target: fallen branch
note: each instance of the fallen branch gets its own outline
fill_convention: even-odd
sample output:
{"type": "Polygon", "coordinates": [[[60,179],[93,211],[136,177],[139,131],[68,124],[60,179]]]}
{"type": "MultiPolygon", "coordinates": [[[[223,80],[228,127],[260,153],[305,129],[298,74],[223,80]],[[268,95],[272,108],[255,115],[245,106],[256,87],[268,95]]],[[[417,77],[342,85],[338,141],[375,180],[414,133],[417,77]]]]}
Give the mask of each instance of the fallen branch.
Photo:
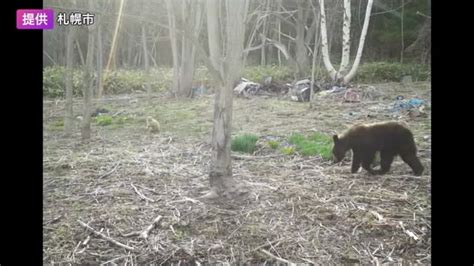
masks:
{"type": "Polygon", "coordinates": [[[88,235],[84,241],[82,243],[83,246],[87,245],[87,244],[90,240],[90,235],[88,235]]]}
{"type": "Polygon", "coordinates": [[[147,201],[149,201],[153,203],[154,202],[155,202],[154,200],[149,198],[144,195],[139,191],[138,190],[133,184],[132,182],[131,185],[137,194],[143,199],[147,201]]]}
{"type": "Polygon", "coordinates": [[[93,233],[93,234],[102,238],[116,245],[126,249],[130,251],[135,251],[135,248],[128,246],[117,241],[97,231],[85,223],[79,220],[76,221],[83,227],[87,229],[93,233]]]}
{"type": "Polygon", "coordinates": [[[162,216],[160,215],[156,217],[151,224],[140,233],[140,237],[146,239],[148,238],[149,233],[162,218],[162,216]]]}
{"type": "Polygon", "coordinates": [[[260,253],[261,252],[274,259],[283,263],[290,264],[295,264],[287,260],[280,257],[278,257],[274,255],[268,251],[264,249],[260,249],[260,253]]]}
{"type": "Polygon", "coordinates": [[[358,227],[365,223],[364,221],[360,223],[355,226],[352,231],[352,235],[355,235],[356,231],[358,227]]]}
{"type": "Polygon", "coordinates": [[[101,266],[104,265],[111,263],[113,263],[113,262],[118,260],[121,259],[129,257],[131,255],[123,255],[125,256],[120,256],[116,258],[114,258],[105,262],[100,264],[101,266]]]}
{"type": "Polygon", "coordinates": [[[277,243],[281,241],[287,239],[284,237],[277,239],[266,243],[259,246],[253,249],[249,252],[245,253],[248,254],[249,254],[261,249],[265,248],[269,246],[271,246],[275,243],[277,243]]]}
{"type": "Polygon", "coordinates": [[[183,199],[178,200],[169,202],[170,204],[173,203],[184,202],[189,201],[193,203],[201,203],[202,205],[202,202],[198,200],[194,199],[184,196],[183,199]]]}
{"type": "Polygon", "coordinates": [[[121,234],[124,238],[125,237],[137,236],[141,234],[141,232],[139,231],[135,231],[130,233],[124,234],[123,233],[121,234]]]}
{"type": "Polygon", "coordinates": [[[157,190],[149,188],[142,185],[136,185],[136,186],[151,192],[154,194],[160,194],[157,192],[155,191],[157,190]]]}
{"type": "Polygon", "coordinates": [[[400,221],[399,224],[401,228],[408,236],[412,238],[416,241],[418,241],[419,237],[414,233],[411,231],[407,229],[405,229],[405,228],[402,221],[400,221]]]}
{"type": "Polygon", "coordinates": [[[416,15],[418,15],[431,19],[431,16],[426,15],[421,12],[418,11],[417,10],[416,15]]]}
{"type": "Polygon", "coordinates": [[[100,176],[99,175],[99,179],[106,177],[113,173],[117,168],[119,166],[120,162],[118,162],[113,168],[113,169],[108,172],[107,172],[104,174],[100,176]]]}
{"type": "Polygon", "coordinates": [[[307,262],[311,263],[313,265],[317,264],[316,263],[310,260],[305,258],[301,258],[301,259],[306,261],[307,262]]]}
{"type": "Polygon", "coordinates": [[[57,221],[63,217],[62,213],[61,215],[58,216],[49,221],[48,221],[44,224],[46,225],[57,222],[57,221]]]}

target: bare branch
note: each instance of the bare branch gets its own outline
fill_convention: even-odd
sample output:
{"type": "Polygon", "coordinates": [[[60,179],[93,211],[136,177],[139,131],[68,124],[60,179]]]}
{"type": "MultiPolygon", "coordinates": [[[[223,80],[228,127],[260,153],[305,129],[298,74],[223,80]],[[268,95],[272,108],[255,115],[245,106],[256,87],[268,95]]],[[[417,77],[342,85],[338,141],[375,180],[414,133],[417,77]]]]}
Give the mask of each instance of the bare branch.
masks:
{"type": "Polygon", "coordinates": [[[115,166],[109,171],[105,173],[98,177],[98,179],[104,178],[104,177],[108,176],[114,172],[120,164],[120,162],[117,162],[115,166]]]}
{"type": "Polygon", "coordinates": [[[287,264],[295,264],[287,260],[280,257],[278,257],[274,255],[268,251],[264,249],[260,249],[261,252],[274,259],[280,262],[287,264]]]}
{"type": "Polygon", "coordinates": [[[149,233],[162,218],[162,216],[160,215],[156,217],[151,224],[140,233],[140,237],[146,239],[148,238],[149,233]]]}
{"type": "Polygon", "coordinates": [[[431,19],[431,16],[426,15],[418,11],[417,10],[416,15],[419,15],[425,17],[429,19],[431,19]]]}
{"type": "Polygon", "coordinates": [[[131,185],[135,191],[140,197],[141,198],[147,201],[154,202],[155,202],[154,200],[147,197],[138,190],[133,184],[132,182],[131,185]]]}
{"type": "Polygon", "coordinates": [[[274,16],[278,18],[285,23],[291,26],[296,29],[296,24],[290,21],[289,21],[285,18],[279,14],[274,14],[276,13],[272,14],[274,16]]]}
{"type": "Polygon", "coordinates": [[[128,250],[131,251],[135,251],[135,248],[128,246],[117,241],[97,231],[85,223],[79,220],[76,221],[83,227],[90,231],[95,235],[100,237],[118,246],[128,250]]]}
{"type": "Polygon", "coordinates": [[[398,12],[395,11],[400,9],[409,3],[411,2],[407,2],[400,6],[394,9],[388,10],[388,7],[384,4],[379,1],[377,1],[373,4],[375,5],[379,8],[384,10],[386,10],[382,12],[372,13],[371,16],[379,15],[387,13],[389,13],[393,15],[398,18],[401,18],[401,14],[402,13],[398,12]]]}
{"type": "Polygon", "coordinates": [[[286,46],[279,42],[271,39],[265,36],[261,35],[263,38],[267,38],[266,39],[269,43],[273,45],[282,52],[287,60],[293,60],[293,59],[290,55],[286,48],[286,46]]]}
{"type": "MultiPolygon", "coordinates": [[[[282,32],[280,32],[281,35],[287,38],[292,41],[295,41],[295,38],[282,32]]],[[[272,29],[273,31],[277,31],[278,30],[272,29]]]]}

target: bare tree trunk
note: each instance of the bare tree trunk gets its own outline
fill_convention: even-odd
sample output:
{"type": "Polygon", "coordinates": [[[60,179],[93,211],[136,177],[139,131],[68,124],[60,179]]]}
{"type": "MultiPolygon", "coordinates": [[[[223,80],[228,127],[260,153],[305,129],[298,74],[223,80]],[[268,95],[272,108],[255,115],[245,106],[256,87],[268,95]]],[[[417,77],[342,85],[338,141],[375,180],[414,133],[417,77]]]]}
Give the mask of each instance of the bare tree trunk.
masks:
{"type": "Polygon", "coordinates": [[[296,60],[298,72],[297,73],[298,77],[300,78],[304,76],[304,71],[308,63],[307,53],[305,45],[305,21],[304,10],[305,6],[302,4],[307,2],[303,0],[297,0],[297,12],[296,35],[296,60]]]}
{"type": "Polygon", "coordinates": [[[328,52],[331,57],[332,53],[332,45],[334,42],[334,36],[338,36],[336,33],[336,19],[333,18],[333,14],[335,14],[335,12],[331,13],[328,14],[330,14],[329,18],[331,18],[327,26],[328,26],[329,31],[327,31],[331,34],[328,37],[328,52]]]}
{"type": "Polygon", "coordinates": [[[332,80],[336,80],[337,76],[337,72],[330,61],[330,58],[328,48],[327,30],[326,23],[324,0],[319,0],[320,5],[321,19],[321,32],[322,52],[323,60],[325,67],[329,74],[332,80]]]}
{"type": "MultiPolygon", "coordinates": [[[[210,181],[211,193],[207,196],[214,197],[220,196],[225,189],[224,185],[226,180],[230,179],[232,175],[229,140],[231,127],[228,120],[224,118],[227,111],[231,113],[231,109],[226,111],[225,107],[232,106],[232,100],[226,99],[225,93],[226,89],[219,81],[224,79],[222,71],[222,57],[220,37],[219,23],[224,19],[220,16],[218,0],[207,0],[207,16],[208,38],[210,57],[213,66],[219,73],[222,77],[218,81],[215,98],[214,109],[214,122],[212,134],[212,162],[209,175],[210,181]]],[[[232,99],[232,94],[226,98],[232,99]]]]}
{"type": "Polygon", "coordinates": [[[210,179],[210,185],[212,190],[211,194],[231,197],[239,192],[239,186],[232,177],[231,150],[232,101],[232,93],[234,85],[241,77],[243,58],[243,45],[245,28],[244,19],[246,15],[248,4],[244,1],[238,1],[230,0],[226,2],[227,17],[226,24],[226,59],[224,65],[225,74],[224,81],[224,86],[217,90],[214,111],[214,123],[212,137],[212,148],[211,167],[209,175],[210,179]]]}
{"type": "Polygon", "coordinates": [[[310,93],[310,100],[309,98],[310,108],[314,107],[313,106],[314,87],[315,79],[315,72],[316,58],[317,44],[315,39],[312,59],[312,69],[311,74],[310,93]]]}
{"type": "Polygon", "coordinates": [[[230,153],[232,116],[232,89],[228,87],[227,80],[224,87],[220,87],[216,92],[216,96],[214,108],[214,123],[212,135],[212,145],[213,149],[211,158],[212,164],[209,176],[210,178],[210,184],[211,188],[216,190],[219,195],[229,189],[228,184],[232,178],[232,169],[230,153]]]}
{"type": "Polygon", "coordinates": [[[156,68],[158,67],[158,65],[155,58],[157,53],[156,51],[157,51],[159,47],[158,45],[158,41],[160,37],[160,32],[162,31],[158,31],[157,35],[154,37],[152,46],[150,54],[150,57],[153,63],[153,67],[156,68]]]}
{"type": "Polygon", "coordinates": [[[422,62],[426,64],[430,64],[431,62],[431,0],[427,0],[428,11],[429,21],[429,33],[428,35],[424,35],[426,36],[425,40],[426,40],[425,50],[423,51],[422,58],[422,62]]]}
{"type": "Polygon", "coordinates": [[[66,58],[66,85],[65,83],[66,91],[66,101],[65,112],[64,129],[66,134],[69,135],[72,133],[74,121],[73,114],[73,77],[74,55],[74,40],[76,36],[76,27],[70,27],[67,35],[66,58]]]}
{"type": "Polygon", "coordinates": [[[134,55],[133,51],[134,45],[134,41],[133,30],[131,30],[130,34],[129,32],[127,47],[127,59],[126,63],[128,68],[132,67],[133,65],[133,55],[134,55]]]}
{"type": "MultiPolygon", "coordinates": [[[[270,35],[272,40],[278,40],[278,35],[279,33],[275,30],[277,25],[277,22],[278,18],[276,17],[272,17],[270,14],[276,10],[276,6],[277,2],[275,1],[270,1],[269,7],[269,11],[268,16],[269,24],[267,32],[267,35],[270,35]]],[[[275,64],[276,62],[275,58],[276,54],[275,52],[276,48],[275,47],[271,45],[267,45],[266,50],[266,63],[275,64]]]]}
{"type": "Polygon", "coordinates": [[[182,5],[176,9],[181,11],[181,19],[180,20],[183,28],[179,31],[184,33],[180,35],[181,41],[181,56],[178,55],[178,43],[176,23],[177,19],[176,15],[175,8],[170,0],[167,0],[168,17],[170,37],[173,57],[173,86],[172,91],[176,97],[189,97],[191,94],[195,66],[194,66],[196,50],[194,40],[198,39],[200,33],[203,9],[202,5],[202,1],[178,1],[177,3],[182,5]]]}
{"type": "Polygon", "coordinates": [[[373,5],[373,0],[368,0],[368,1],[364,22],[362,32],[361,32],[359,44],[355,60],[350,71],[349,72],[344,78],[343,83],[347,83],[354,77],[356,72],[359,65],[362,54],[363,49],[369,23],[372,5],[373,5]]]}
{"type": "Polygon", "coordinates": [[[342,51],[341,64],[339,70],[339,75],[345,75],[349,62],[350,54],[350,36],[351,14],[351,9],[350,0],[344,0],[344,7],[343,28],[343,38],[342,51]]]}
{"type": "Polygon", "coordinates": [[[215,69],[222,75],[223,75],[220,65],[220,59],[222,55],[219,24],[219,9],[218,11],[219,4],[219,0],[206,0],[207,18],[208,42],[209,47],[210,57],[212,63],[215,69]]]}
{"type": "MultiPolygon", "coordinates": [[[[316,58],[319,58],[318,63],[320,63],[320,61],[321,57],[319,52],[318,51],[320,44],[321,38],[318,31],[318,26],[313,29],[315,32],[314,36],[315,36],[313,51],[312,63],[311,80],[310,101],[310,108],[313,108],[314,87],[315,81],[316,62],[316,58]]],[[[312,2],[310,2],[313,10],[314,18],[314,19],[319,21],[318,14],[315,7],[312,2]]]]}
{"type": "Polygon", "coordinates": [[[157,49],[155,48],[157,45],[157,43],[155,42],[152,47],[151,52],[150,58],[153,64],[153,68],[158,68],[158,65],[155,59],[156,55],[156,53],[157,49]]]}
{"type": "Polygon", "coordinates": [[[404,50],[407,55],[417,56],[421,59],[421,63],[429,63],[431,56],[431,18],[426,18],[425,22],[419,30],[416,40],[412,43],[404,50]]]}
{"type": "MultiPolygon", "coordinates": [[[[251,46],[252,46],[254,40],[256,35],[257,35],[258,30],[260,27],[262,23],[263,18],[261,16],[257,18],[255,24],[247,41],[246,51],[244,54],[244,62],[243,64],[245,65],[247,61],[248,55],[251,49],[252,50],[253,50],[251,46]]],[[[262,40],[263,43],[263,40],[264,36],[263,35],[259,35],[262,40]]]]}
{"type": "MultiPolygon", "coordinates": [[[[127,45],[122,45],[124,46],[118,46],[116,55],[114,59],[115,62],[116,60],[116,64],[115,66],[123,68],[126,68],[127,66],[127,45]]],[[[126,41],[125,37],[119,39],[119,44],[121,40],[124,43],[126,43],[126,41]]]]}
{"type": "Polygon", "coordinates": [[[183,1],[178,1],[177,3],[181,4],[180,8],[181,12],[181,18],[184,34],[181,35],[181,57],[178,56],[178,44],[176,22],[177,19],[173,4],[170,0],[166,0],[166,4],[168,11],[168,18],[171,46],[173,57],[173,86],[172,91],[176,97],[187,97],[191,95],[192,85],[194,74],[194,65],[196,50],[193,40],[198,39],[201,28],[202,14],[203,9],[201,1],[193,1],[189,2],[183,1]],[[186,37],[192,34],[192,38],[186,37]]]}
{"type": "MultiPolygon", "coordinates": [[[[191,95],[192,87],[192,83],[194,75],[195,65],[195,45],[191,39],[184,36],[183,35],[182,48],[181,64],[180,71],[181,69],[180,78],[180,87],[177,93],[179,97],[187,97],[191,95]]],[[[185,6],[183,5],[183,13],[184,11],[183,18],[185,31],[184,35],[194,35],[194,39],[198,39],[201,27],[202,15],[203,10],[201,1],[191,1],[185,6]]]]}
{"type": "Polygon", "coordinates": [[[97,84],[96,93],[95,97],[98,98],[100,97],[99,92],[103,91],[103,53],[102,32],[102,28],[100,24],[98,24],[97,27],[97,74],[98,72],[97,79],[97,84]]]}
{"type": "Polygon", "coordinates": [[[194,64],[195,62],[194,57],[193,44],[187,39],[183,39],[182,46],[182,51],[180,71],[179,80],[179,86],[175,92],[178,97],[183,98],[189,96],[192,89],[192,82],[194,74],[194,64]]]}
{"type": "Polygon", "coordinates": [[[401,44],[400,59],[400,63],[403,64],[404,50],[405,49],[404,46],[404,0],[401,0],[401,44]]]}
{"type": "MultiPolygon", "coordinates": [[[[266,0],[266,2],[265,6],[263,22],[262,31],[263,36],[267,36],[268,29],[267,25],[268,19],[268,15],[270,11],[270,4],[272,0],[266,0]]],[[[266,53],[266,48],[265,44],[266,42],[266,38],[263,38],[262,42],[261,53],[261,60],[260,64],[263,66],[266,65],[266,56],[265,51],[266,53]]]]}
{"type": "MultiPolygon", "coordinates": [[[[118,12],[118,16],[115,25],[114,34],[112,40],[111,48],[109,54],[106,67],[105,70],[106,70],[105,74],[106,76],[111,67],[111,65],[115,65],[116,61],[115,57],[117,44],[117,40],[122,17],[123,11],[124,0],[121,0],[120,3],[118,12]]],[[[102,95],[102,91],[98,91],[98,97],[99,99],[102,95]]]]}
{"type": "MultiPolygon", "coordinates": [[[[95,30],[97,34],[97,48],[96,61],[97,65],[96,68],[97,74],[97,78],[96,87],[94,92],[93,97],[98,98],[100,97],[99,92],[101,92],[103,88],[103,52],[102,31],[102,22],[101,18],[96,18],[95,21],[95,30]]],[[[99,12],[103,12],[104,9],[100,2],[95,2],[95,7],[99,12]]]]}
{"type": "MultiPolygon", "coordinates": [[[[94,53],[94,45],[95,33],[93,29],[95,27],[91,25],[91,28],[88,28],[88,44],[85,73],[83,95],[84,93],[84,102],[83,117],[81,133],[83,140],[88,140],[91,136],[91,120],[92,98],[92,92],[94,64],[93,65],[94,53]]],[[[90,8],[92,10],[91,5],[90,8]]]]}
{"type": "Polygon", "coordinates": [[[372,4],[373,4],[373,0],[368,1],[365,19],[360,38],[359,45],[355,60],[349,73],[344,76],[342,80],[340,79],[342,75],[346,70],[349,61],[350,51],[350,25],[351,21],[350,6],[350,0],[344,0],[344,7],[345,13],[344,13],[343,36],[343,46],[341,62],[341,66],[339,72],[336,71],[330,61],[330,57],[328,49],[327,38],[326,20],[324,8],[324,0],[320,0],[321,20],[321,27],[322,49],[323,58],[324,64],[332,80],[338,82],[342,81],[345,84],[349,82],[354,76],[359,65],[366,36],[368,27],[372,4]]]}
{"type": "Polygon", "coordinates": [[[320,22],[319,13],[316,13],[314,17],[310,27],[307,31],[307,33],[305,37],[305,44],[310,50],[309,45],[313,38],[315,37],[316,33],[319,33],[317,29],[317,26],[318,28],[320,22]]]}
{"type": "Polygon", "coordinates": [[[179,81],[179,72],[180,74],[179,66],[178,51],[178,47],[176,31],[176,18],[173,5],[172,0],[166,0],[166,3],[168,14],[169,32],[172,51],[173,67],[173,85],[172,91],[175,92],[179,89],[180,86],[179,81]]]}
{"type": "MultiPolygon", "coordinates": [[[[277,18],[278,28],[278,39],[277,39],[280,44],[281,42],[281,19],[279,18],[277,18]]],[[[277,49],[278,57],[278,63],[281,68],[281,53],[279,49],[277,49]]],[[[277,12],[280,12],[281,8],[282,0],[278,0],[277,2],[278,8],[277,7],[277,12]]]]}
{"type": "Polygon", "coordinates": [[[146,33],[145,26],[143,23],[141,27],[142,35],[143,54],[144,60],[144,66],[145,70],[146,78],[145,86],[147,91],[148,97],[150,100],[151,92],[151,87],[149,81],[149,73],[150,69],[148,55],[148,51],[146,41],[146,33]]]}
{"type": "Polygon", "coordinates": [[[85,60],[83,55],[82,50],[80,46],[80,44],[78,40],[74,41],[76,42],[76,45],[78,52],[82,67],[83,66],[85,66],[85,60]]]}
{"type": "Polygon", "coordinates": [[[137,51],[134,57],[132,65],[134,67],[138,66],[141,61],[142,53],[138,51],[137,51]]]}
{"type": "MultiPolygon", "coordinates": [[[[178,4],[178,10],[180,9],[181,13],[175,13],[175,16],[178,26],[180,21],[181,23],[181,28],[176,28],[177,31],[181,30],[182,31],[186,31],[186,29],[187,23],[186,25],[187,14],[185,13],[186,9],[186,0],[180,0],[176,1],[177,0],[173,1],[178,4]]],[[[180,45],[181,51],[178,63],[180,66],[179,77],[181,83],[183,72],[182,66],[183,56],[185,56],[185,49],[187,48],[186,41],[185,42],[187,32],[184,32],[186,33],[180,35],[181,39],[180,45]]],[[[175,93],[179,95],[182,88],[182,84],[180,84],[175,93]]]]}

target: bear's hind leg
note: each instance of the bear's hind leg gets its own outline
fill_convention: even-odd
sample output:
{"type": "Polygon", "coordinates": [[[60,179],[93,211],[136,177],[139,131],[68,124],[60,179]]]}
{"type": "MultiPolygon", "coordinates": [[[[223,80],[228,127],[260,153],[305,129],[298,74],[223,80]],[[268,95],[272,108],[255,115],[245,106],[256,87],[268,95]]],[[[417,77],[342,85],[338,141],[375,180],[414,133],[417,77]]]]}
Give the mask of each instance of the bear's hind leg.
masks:
{"type": "Polygon", "coordinates": [[[421,163],[416,154],[410,153],[408,154],[402,154],[400,155],[403,161],[409,165],[413,171],[415,176],[421,176],[423,172],[424,168],[421,163]]]}

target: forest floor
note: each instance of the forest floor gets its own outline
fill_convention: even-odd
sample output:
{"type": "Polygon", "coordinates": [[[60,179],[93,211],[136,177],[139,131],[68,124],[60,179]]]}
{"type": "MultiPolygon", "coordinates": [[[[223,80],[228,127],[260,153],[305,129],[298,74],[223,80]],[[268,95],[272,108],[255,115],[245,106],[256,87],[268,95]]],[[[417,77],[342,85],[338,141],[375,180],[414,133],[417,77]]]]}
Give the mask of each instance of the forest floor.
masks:
{"type": "MultiPolygon", "coordinates": [[[[372,122],[398,119],[380,106],[393,104],[396,95],[425,99],[427,117],[401,118],[414,132],[421,160],[426,169],[421,177],[413,176],[409,167],[397,157],[389,174],[382,176],[370,176],[363,170],[355,174],[350,174],[350,158],[336,165],[317,156],[284,155],[260,143],[255,154],[233,154],[233,176],[249,190],[248,196],[236,201],[204,201],[198,200],[209,188],[210,139],[213,113],[213,94],[187,100],[176,100],[157,95],[150,99],[143,94],[119,95],[104,98],[99,105],[114,114],[112,124],[106,126],[92,125],[92,140],[85,144],[81,140],[77,121],[74,135],[67,137],[61,132],[65,101],[44,100],[43,241],[43,263],[113,264],[186,263],[253,263],[276,262],[337,264],[346,263],[431,263],[431,108],[431,86],[424,82],[403,86],[397,83],[373,84],[379,95],[377,100],[364,98],[358,103],[344,103],[337,97],[317,97],[312,110],[307,103],[293,102],[283,98],[258,96],[247,99],[235,97],[233,113],[233,135],[252,133],[260,137],[271,136],[285,137],[296,132],[307,135],[316,132],[331,134],[342,131],[356,122],[372,122]],[[144,120],[149,114],[161,122],[162,131],[158,134],[146,133],[144,120]],[[85,223],[108,239],[92,234],[80,222],[85,223]],[[155,218],[157,222],[144,238],[138,234],[154,223],[155,218]],[[127,245],[122,248],[112,241],[127,245]]],[[[82,100],[78,98],[74,103],[75,113],[80,115],[82,100]]]]}

